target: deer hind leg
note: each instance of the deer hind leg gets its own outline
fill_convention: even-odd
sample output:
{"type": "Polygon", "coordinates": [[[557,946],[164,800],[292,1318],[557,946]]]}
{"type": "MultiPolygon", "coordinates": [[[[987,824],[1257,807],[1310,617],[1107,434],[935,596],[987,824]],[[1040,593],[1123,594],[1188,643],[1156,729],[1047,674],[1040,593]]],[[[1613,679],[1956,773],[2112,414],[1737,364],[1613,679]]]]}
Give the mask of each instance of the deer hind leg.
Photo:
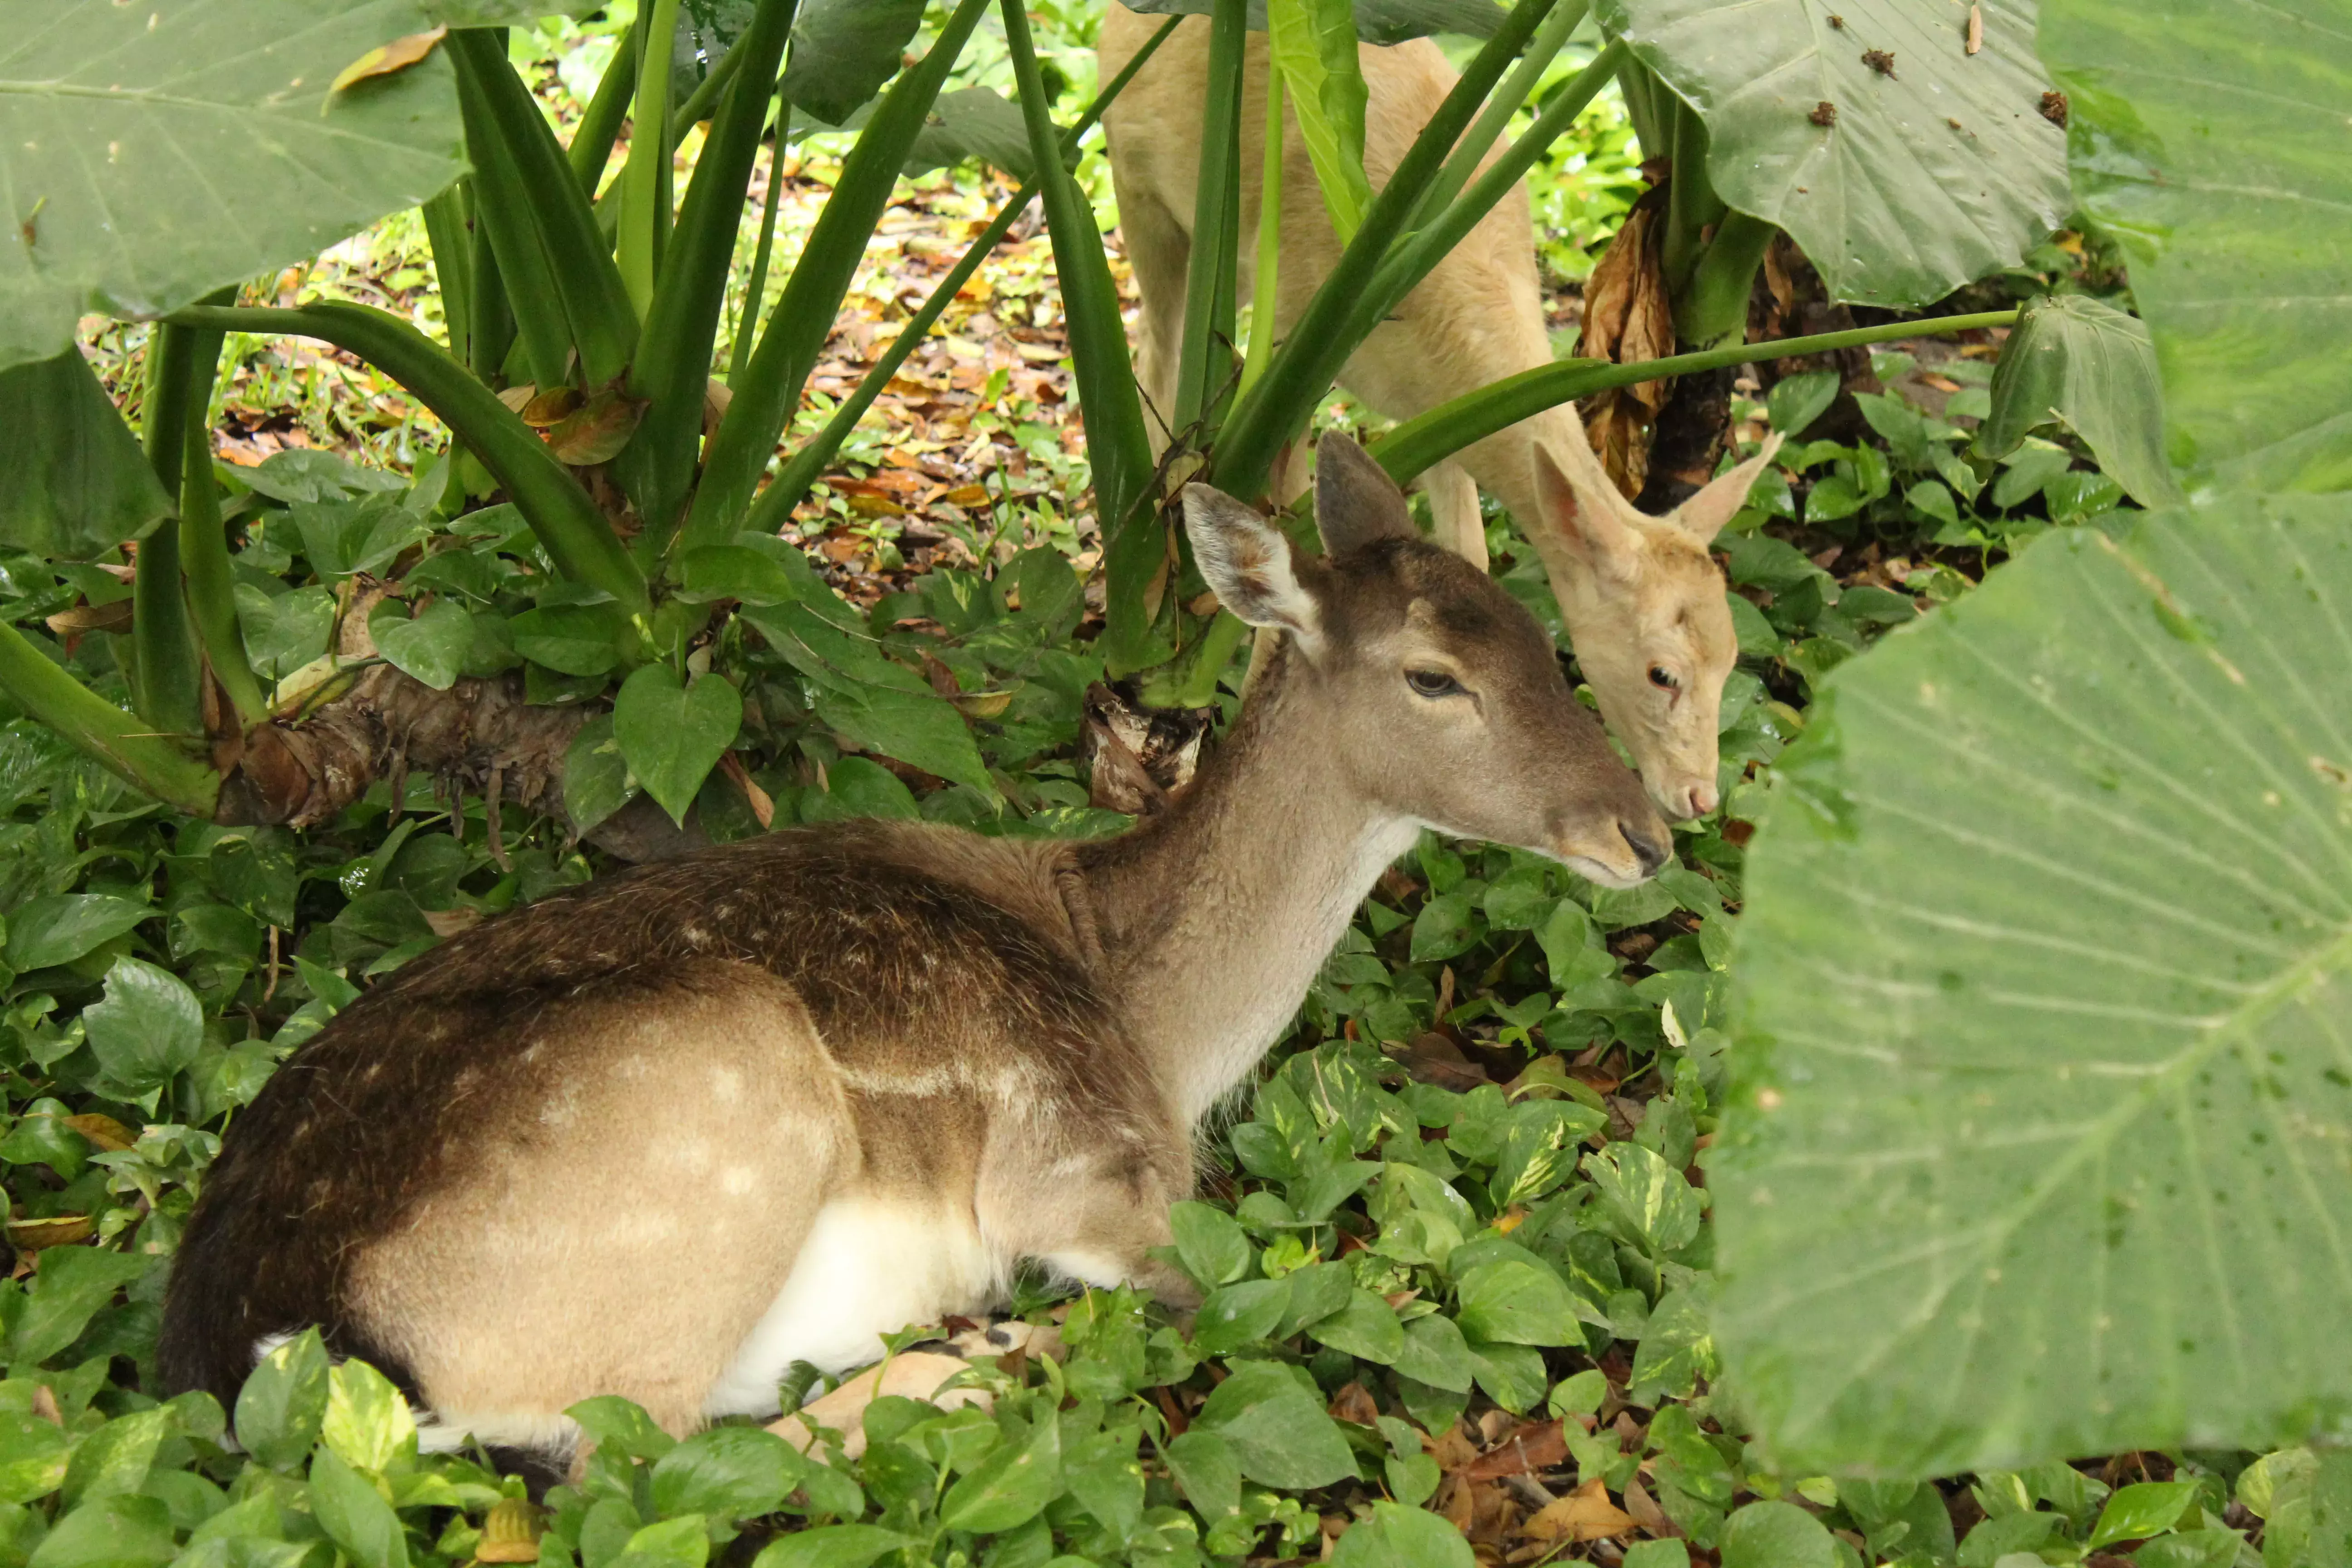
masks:
{"type": "Polygon", "coordinates": [[[1468,472],[1456,462],[1449,460],[1433,466],[1421,476],[1420,485],[1430,502],[1436,542],[1485,572],[1488,566],[1488,555],[1476,485],[1468,472]]]}
{"type": "Polygon", "coordinates": [[[1141,298],[1136,363],[1138,381],[1147,403],[1147,421],[1155,459],[1173,438],[1168,422],[1173,417],[1179,381],[1186,281],[1191,248],[1190,235],[1175,215],[1151,193],[1118,177],[1114,164],[1114,185],[1119,207],[1121,238],[1141,298]]]}

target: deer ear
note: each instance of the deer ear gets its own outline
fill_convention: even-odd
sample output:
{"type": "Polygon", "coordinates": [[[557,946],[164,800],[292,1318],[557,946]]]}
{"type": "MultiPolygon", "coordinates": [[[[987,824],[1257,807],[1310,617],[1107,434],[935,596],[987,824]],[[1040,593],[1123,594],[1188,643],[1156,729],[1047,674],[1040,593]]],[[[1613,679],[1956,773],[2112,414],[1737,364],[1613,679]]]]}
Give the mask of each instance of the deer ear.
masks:
{"type": "Polygon", "coordinates": [[[1186,526],[1199,570],[1223,606],[1251,626],[1281,629],[1311,645],[1319,636],[1319,610],[1314,596],[1299,579],[1291,542],[1249,506],[1207,485],[1187,484],[1181,493],[1186,526]]]}
{"type": "Polygon", "coordinates": [[[1615,492],[1599,493],[1609,482],[1596,462],[1591,465],[1591,496],[1580,491],[1550,446],[1538,443],[1534,453],[1540,523],[1563,541],[1572,555],[1598,577],[1621,584],[1639,576],[1643,544],[1635,530],[1620,517],[1611,503],[1615,492]]]}
{"type": "Polygon", "coordinates": [[[1376,460],[1349,437],[1333,431],[1321,437],[1317,445],[1315,513],[1327,554],[1335,556],[1382,537],[1416,537],[1405,495],[1376,460]]]}
{"type": "Polygon", "coordinates": [[[1779,448],[1783,438],[1780,432],[1769,433],[1759,454],[1717,478],[1683,502],[1666,520],[1695,537],[1702,544],[1710,542],[1745,502],[1753,483],[1779,448]]]}

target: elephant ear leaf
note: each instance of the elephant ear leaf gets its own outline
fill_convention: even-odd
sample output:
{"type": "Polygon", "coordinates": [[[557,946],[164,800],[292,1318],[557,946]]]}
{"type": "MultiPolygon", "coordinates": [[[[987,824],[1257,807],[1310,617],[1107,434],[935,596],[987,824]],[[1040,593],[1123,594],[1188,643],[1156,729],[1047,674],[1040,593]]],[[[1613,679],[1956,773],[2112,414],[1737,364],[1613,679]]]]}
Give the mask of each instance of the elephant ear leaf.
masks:
{"type": "Polygon", "coordinates": [[[2042,19],[2042,49],[2065,94],[2082,207],[2124,244],[2136,305],[2155,337],[2164,381],[2169,456],[2199,479],[2260,489],[2327,490],[2352,488],[2352,162],[2344,157],[2352,49],[2338,12],[2319,4],[2263,5],[2246,0],[2052,0],[2042,19]]]}
{"type": "Polygon", "coordinates": [[[0,546],[62,559],[84,559],[143,534],[173,509],[141,447],[78,348],[69,347],[54,357],[0,370],[0,431],[5,431],[10,458],[0,465],[0,546]]]}
{"type": "Polygon", "coordinates": [[[340,75],[372,51],[418,31],[418,10],[377,0],[244,0],[233,5],[127,6],[106,0],[58,0],[9,40],[11,90],[0,96],[0,189],[41,195],[7,216],[10,231],[0,249],[0,367],[53,356],[68,345],[83,311],[153,316],[216,289],[310,256],[384,216],[431,198],[466,171],[453,72],[441,48],[396,71],[330,90],[340,75]],[[236,169],[235,180],[189,178],[189,171],[236,169]]]}
{"type": "Polygon", "coordinates": [[[1702,117],[1711,143],[1706,174],[1725,203],[1785,229],[1840,300],[1891,307],[1924,307],[1972,280],[2016,264],[2069,213],[2064,132],[2040,110],[2049,83],[2034,53],[2034,0],[1981,0],[1976,6],[1914,5],[1905,0],[1761,0],[1742,6],[1732,27],[1717,0],[1599,0],[1599,20],[1702,117]],[[1968,53],[1969,11],[1981,16],[1980,48],[1968,53]]]}
{"type": "Polygon", "coordinates": [[[782,84],[785,96],[796,107],[834,126],[842,126],[855,110],[873,99],[898,71],[921,21],[925,0],[803,0],[795,16],[788,64],[782,84]]]}

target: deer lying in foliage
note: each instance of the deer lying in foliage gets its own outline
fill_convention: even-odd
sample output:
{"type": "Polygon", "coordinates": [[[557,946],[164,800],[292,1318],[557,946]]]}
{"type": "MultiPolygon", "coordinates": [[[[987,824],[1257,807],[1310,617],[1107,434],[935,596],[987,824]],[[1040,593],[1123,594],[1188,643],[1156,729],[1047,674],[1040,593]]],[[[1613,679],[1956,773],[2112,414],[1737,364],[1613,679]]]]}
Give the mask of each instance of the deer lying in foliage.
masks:
{"type": "MultiPolygon", "coordinates": [[[[1641,514],[1605,476],[1572,405],[1561,405],[1488,437],[1423,476],[1440,542],[1482,568],[1487,557],[1475,489],[1481,485],[1510,510],[1542,560],[1601,713],[1632,751],[1654,799],[1673,817],[1704,816],[1718,805],[1717,740],[1722,688],[1738,652],[1723,578],[1706,546],[1738,507],[1772,449],[1717,478],[1665,517],[1641,514]]],[[[1341,384],[1383,416],[1406,419],[1479,387],[1552,360],[1538,289],[1529,209],[1523,191],[1514,190],[1350,357],[1341,384]]],[[[1124,243],[1142,299],[1138,372],[1147,395],[1160,410],[1174,406],[1210,32],[1206,18],[1187,18],[1147,63],[1105,116],[1124,243]]],[[[1374,188],[1382,185],[1457,79],[1435,45],[1425,39],[1358,51],[1368,89],[1364,165],[1374,188]]],[[[1286,121],[1276,309],[1278,330],[1286,331],[1332,268],[1340,248],[1294,117],[1286,121]]],[[[1265,34],[1248,37],[1240,168],[1260,167],[1268,65],[1265,34]]],[[[1121,69],[1163,21],[1109,5],[1098,41],[1104,77],[1121,69]]],[[[1246,178],[1241,188],[1240,293],[1251,293],[1260,189],[1246,178]]]]}
{"type": "Polygon", "coordinates": [[[1424,826],[1545,852],[1609,887],[1639,883],[1669,855],[1669,831],[1569,689],[1544,631],[1489,577],[1415,537],[1403,495],[1357,447],[1325,439],[1316,503],[1328,559],[1304,556],[1248,507],[1200,485],[1185,492],[1186,523],[1206,578],[1237,616],[1284,635],[1249,713],[1170,810],[1120,837],[1085,843],[984,837],[944,826],[877,821],[778,833],[595,882],[485,925],[399,971],[299,1049],[230,1129],[175,1262],[159,1352],[167,1383],[232,1400],[260,1352],[315,1323],[332,1351],[382,1366],[428,1415],[426,1441],[450,1447],[468,1433],[543,1472],[560,1469],[577,1436],[565,1407],[601,1392],[627,1395],[677,1433],[719,1415],[774,1411],[779,1380],[796,1359],[838,1371],[876,1358],[882,1332],[986,1307],[1024,1258],[1090,1284],[1130,1281],[1180,1301],[1192,1288],[1147,1252],[1170,1239],[1168,1206],[1192,1191],[1193,1127],[1244,1079],[1287,1022],[1360,900],[1424,826]]]}

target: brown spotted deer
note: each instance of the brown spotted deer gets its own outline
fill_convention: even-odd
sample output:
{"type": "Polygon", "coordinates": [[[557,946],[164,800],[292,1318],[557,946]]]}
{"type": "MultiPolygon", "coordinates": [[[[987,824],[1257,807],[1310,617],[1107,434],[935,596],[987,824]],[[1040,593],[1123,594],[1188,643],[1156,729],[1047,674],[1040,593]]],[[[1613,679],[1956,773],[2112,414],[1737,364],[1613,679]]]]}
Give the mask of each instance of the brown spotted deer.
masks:
{"type": "MultiPolygon", "coordinates": [[[[1717,738],[1723,685],[1738,657],[1724,581],[1706,547],[1741,502],[1769,451],[1718,478],[1664,517],[1641,514],[1605,477],[1572,405],[1562,405],[1490,437],[1423,476],[1440,542],[1483,569],[1487,556],[1475,489],[1483,486],[1509,510],[1540,556],[1603,716],[1630,748],[1654,799],[1674,818],[1705,816],[1718,805],[1717,738]]],[[[1539,299],[1526,193],[1515,188],[1353,353],[1340,384],[1381,415],[1401,420],[1551,359],[1539,299]]],[[[1138,370],[1147,396],[1162,411],[1174,405],[1210,26],[1198,16],[1182,21],[1105,115],[1124,245],[1142,298],[1138,370]]],[[[1364,163],[1374,187],[1383,184],[1457,79],[1435,44],[1424,39],[1359,51],[1369,92],[1364,163]]],[[[1294,116],[1286,118],[1276,322],[1286,332],[1334,266],[1339,247],[1294,116]]],[[[1249,34],[1243,104],[1241,296],[1251,294],[1258,212],[1267,73],[1266,36],[1249,34]]],[[[1109,5],[1099,37],[1100,72],[1107,80],[1165,23],[1109,5]]]]}
{"type": "Polygon", "coordinates": [[[174,1264],[159,1349],[166,1382],[232,1401],[260,1352],[314,1324],[333,1353],[368,1358],[419,1406],[428,1446],[476,1436],[543,1475],[560,1472],[578,1434],[563,1410],[593,1394],[625,1394],[677,1434],[718,1415],[773,1412],[779,1380],[797,1359],[836,1371],[874,1360],[882,1332],[986,1308],[1024,1258],[1093,1285],[1131,1282],[1183,1303],[1192,1287],[1148,1254],[1171,1239],[1168,1206],[1193,1189],[1193,1129],[1255,1068],[1376,877],[1427,827],[1542,852],[1612,888],[1645,879],[1669,855],[1669,830],[1567,686],[1545,632],[1489,577],[1415,536],[1404,498],[1360,448],[1327,437],[1316,491],[1327,559],[1304,554],[1245,505],[1198,485],[1184,493],[1185,521],[1206,579],[1239,616],[1284,634],[1250,710],[1169,809],[1121,837],[1083,843],[989,837],[934,824],[871,821],[778,832],[603,879],[488,922],[401,969],[299,1049],[229,1129],[174,1264]]]}

